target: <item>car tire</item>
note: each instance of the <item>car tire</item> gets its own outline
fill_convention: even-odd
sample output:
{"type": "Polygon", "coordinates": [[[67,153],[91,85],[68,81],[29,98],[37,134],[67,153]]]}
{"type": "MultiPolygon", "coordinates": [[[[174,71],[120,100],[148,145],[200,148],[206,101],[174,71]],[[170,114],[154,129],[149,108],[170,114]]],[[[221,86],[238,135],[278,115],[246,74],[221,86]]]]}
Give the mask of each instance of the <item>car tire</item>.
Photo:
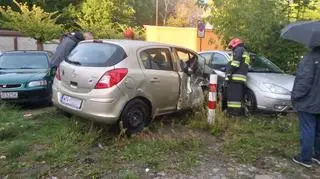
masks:
{"type": "Polygon", "coordinates": [[[141,132],[145,126],[149,123],[150,119],[150,107],[143,101],[139,99],[134,99],[127,104],[121,114],[120,120],[123,124],[123,127],[127,136],[141,132]]]}
{"type": "Polygon", "coordinates": [[[254,92],[253,92],[249,89],[247,89],[245,94],[244,101],[244,111],[246,116],[252,114],[254,114],[256,112],[257,108],[257,104],[254,92]]]}

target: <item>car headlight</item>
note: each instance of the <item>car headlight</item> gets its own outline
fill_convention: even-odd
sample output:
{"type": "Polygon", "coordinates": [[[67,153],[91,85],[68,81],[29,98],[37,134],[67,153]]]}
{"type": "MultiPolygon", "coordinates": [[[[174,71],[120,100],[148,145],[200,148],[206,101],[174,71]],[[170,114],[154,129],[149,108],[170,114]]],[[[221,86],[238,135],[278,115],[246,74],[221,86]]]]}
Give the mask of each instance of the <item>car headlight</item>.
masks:
{"type": "Polygon", "coordinates": [[[38,81],[32,81],[28,83],[28,87],[33,87],[46,86],[47,85],[47,81],[45,80],[40,80],[38,81]]]}
{"type": "Polygon", "coordinates": [[[276,85],[272,83],[262,83],[262,86],[263,90],[269,92],[277,94],[290,95],[290,91],[280,86],[276,85]],[[265,90],[266,89],[268,90],[265,90]]]}

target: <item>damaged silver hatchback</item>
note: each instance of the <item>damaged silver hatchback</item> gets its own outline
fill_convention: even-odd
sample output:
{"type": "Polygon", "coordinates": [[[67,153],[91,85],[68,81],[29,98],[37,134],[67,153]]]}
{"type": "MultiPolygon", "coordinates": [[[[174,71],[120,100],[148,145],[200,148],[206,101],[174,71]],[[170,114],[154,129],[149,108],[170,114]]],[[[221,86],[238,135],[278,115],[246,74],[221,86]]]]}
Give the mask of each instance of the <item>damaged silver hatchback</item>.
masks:
{"type": "Polygon", "coordinates": [[[68,59],[61,63],[57,71],[53,86],[53,102],[55,106],[68,113],[81,116],[88,119],[111,124],[118,123],[125,128],[128,134],[139,132],[157,116],[170,113],[189,108],[201,106],[203,102],[203,93],[201,85],[204,74],[203,70],[204,64],[199,64],[201,57],[197,53],[186,48],[164,44],[140,41],[126,40],[98,40],[93,41],[83,41],[72,51],[68,59]]]}

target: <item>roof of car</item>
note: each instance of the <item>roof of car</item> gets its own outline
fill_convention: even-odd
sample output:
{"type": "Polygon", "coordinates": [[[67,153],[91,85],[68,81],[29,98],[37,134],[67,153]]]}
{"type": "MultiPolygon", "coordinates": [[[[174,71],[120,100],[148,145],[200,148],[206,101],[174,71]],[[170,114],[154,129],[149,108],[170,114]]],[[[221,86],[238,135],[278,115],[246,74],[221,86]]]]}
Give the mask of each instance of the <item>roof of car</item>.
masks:
{"type": "MultiPolygon", "coordinates": [[[[150,46],[167,46],[180,48],[187,49],[192,51],[192,50],[182,46],[179,46],[168,44],[156,42],[145,41],[137,40],[127,40],[109,39],[107,40],[103,39],[102,42],[107,43],[109,42],[117,44],[123,47],[123,48],[130,49],[137,49],[150,46]]],[[[88,41],[84,41],[81,43],[89,42],[100,41],[98,40],[86,40],[88,41]]]]}
{"type": "Polygon", "coordinates": [[[209,50],[205,51],[198,52],[199,54],[204,53],[214,53],[214,52],[218,53],[222,53],[227,55],[231,55],[229,54],[233,52],[230,51],[216,50],[209,50]]]}

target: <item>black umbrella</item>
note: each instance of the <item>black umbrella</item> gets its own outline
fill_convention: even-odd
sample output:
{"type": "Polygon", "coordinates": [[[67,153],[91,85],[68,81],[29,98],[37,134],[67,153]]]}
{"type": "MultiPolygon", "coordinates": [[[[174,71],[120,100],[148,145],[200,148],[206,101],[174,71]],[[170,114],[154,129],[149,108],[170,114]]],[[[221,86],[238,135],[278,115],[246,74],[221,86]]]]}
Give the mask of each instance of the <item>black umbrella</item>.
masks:
{"type": "Polygon", "coordinates": [[[298,22],[290,24],[281,31],[281,37],[285,39],[290,40],[306,45],[306,46],[311,48],[320,46],[320,21],[300,21],[302,22],[298,22]]]}

